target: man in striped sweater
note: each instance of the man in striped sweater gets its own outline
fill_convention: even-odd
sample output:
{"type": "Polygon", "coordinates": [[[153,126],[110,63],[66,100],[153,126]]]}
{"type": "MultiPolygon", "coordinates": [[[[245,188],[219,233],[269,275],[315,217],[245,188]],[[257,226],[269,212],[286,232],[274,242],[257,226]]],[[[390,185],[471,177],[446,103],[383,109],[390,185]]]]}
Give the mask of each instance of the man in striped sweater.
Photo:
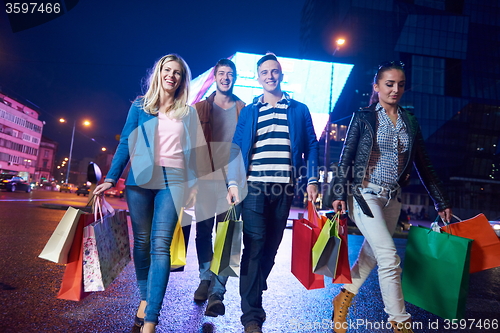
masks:
{"type": "Polygon", "coordinates": [[[294,193],[294,185],[297,178],[303,173],[308,175],[307,195],[309,200],[315,201],[318,193],[317,185],[318,145],[310,114],[307,106],[290,98],[281,88],[283,78],[282,67],[274,54],[267,54],[257,62],[258,81],[263,87],[263,95],[255,98],[253,103],[242,109],[233,139],[233,146],[231,150],[232,163],[228,171],[228,202],[239,202],[241,190],[246,184],[249,192],[242,203],[243,237],[244,247],[241,264],[240,289],[242,313],[241,321],[245,328],[245,333],[262,333],[262,325],[267,317],[262,306],[262,294],[267,288],[266,281],[274,264],[274,260],[285,229],[294,193]],[[243,168],[236,163],[238,153],[242,158],[243,168]]]}

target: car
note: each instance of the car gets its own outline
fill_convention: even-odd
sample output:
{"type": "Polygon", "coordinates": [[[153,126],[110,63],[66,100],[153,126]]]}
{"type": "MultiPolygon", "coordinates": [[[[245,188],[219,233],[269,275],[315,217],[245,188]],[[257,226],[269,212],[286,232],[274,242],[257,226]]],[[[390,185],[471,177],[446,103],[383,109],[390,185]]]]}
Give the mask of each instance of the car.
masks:
{"type": "Polygon", "coordinates": [[[124,197],[125,181],[125,179],[121,178],[120,177],[115,186],[109,189],[104,192],[104,195],[108,196],[112,196],[122,198],[124,197]]]}
{"type": "Polygon", "coordinates": [[[124,197],[124,193],[123,189],[121,190],[115,187],[114,187],[105,191],[104,194],[106,196],[112,196],[122,198],[124,197]]]}
{"type": "Polygon", "coordinates": [[[68,183],[64,183],[60,185],[59,190],[61,192],[67,192],[72,193],[76,190],[76,186],[73,184],[68,183]]]}
{"type": "Polygon", "coordinates": [[[84,185],[79,186],[75,193],[76,193],[78,197],[81,193],[81,195],[85,196],[89,195],[90,191],[90,186],[83,184],[84,185]]]}
{"type": "Polygon", "coordinates": [[[500,219],[495,220],[497,221],[489,221],[490,224],[498,237],[500,238],[500,219]]]}
{"type": "Polygon", "coordinates": [[[0,177],[0,189],[4,189],[11,192],[15,192],[16,190],[20,191],[24,191],[28,193],[31,192],[31,188],[30,183],[25,180],[21,177],[15,175],[9,174],[1,174],[0,177]]]}

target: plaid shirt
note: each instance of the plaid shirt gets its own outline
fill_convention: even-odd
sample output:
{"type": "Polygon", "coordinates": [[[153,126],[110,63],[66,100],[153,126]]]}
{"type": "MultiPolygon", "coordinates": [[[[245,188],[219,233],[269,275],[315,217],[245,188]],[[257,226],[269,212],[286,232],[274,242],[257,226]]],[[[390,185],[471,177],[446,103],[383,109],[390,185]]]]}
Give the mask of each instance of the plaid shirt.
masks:
{"type": "Polygon", "coordinates": [[[377,124],[376,137],[370,157],[366,178],[367,181],[386,188],[395,189],[399,187],[397,180],[408,160],[408,154],[409,138],[406,126],[401,116],[401,109],[398,109],[398,117],[395,127],[383,107],[378,103],[376,107],[377,117],[377,124]]]}

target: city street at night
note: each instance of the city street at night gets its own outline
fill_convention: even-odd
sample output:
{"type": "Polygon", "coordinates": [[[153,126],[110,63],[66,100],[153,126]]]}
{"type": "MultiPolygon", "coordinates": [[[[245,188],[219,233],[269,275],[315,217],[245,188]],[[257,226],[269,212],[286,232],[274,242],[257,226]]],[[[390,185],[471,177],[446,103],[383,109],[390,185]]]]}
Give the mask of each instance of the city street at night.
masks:
{"type": "MultiPolygon", "coordinates": [[[[94,293],[79,302],[56,299],[65,266],[37,258],[63,214],[65,205],[84,206],[88,199],[75,194],[37,190],[30,193],[18,192],[0,192],[0,227],[2,231],[0,238],[0,332],[30,333],[35,332],[139,332],[132,324],[139,299],[133,264],[129,263],[125,269],[106,291],[94,293]]],[[[269,289],[264,294],[264,307],[267,313],[267,319],[263,327],[264,332],[332,332],[328,321],[332,315],[331,299],[340,290],[340,285],[331,284],[329,279],[325,279],[326,288],[307,291],[290,272],[291,241],[292,229],[286,229],[285,236],[276,259],[276,264],[269,279],[269,289]]],[[[175,272],[171,274],[157,332],[242,332],[237,278],[229,278],[225,300],[226,310],[225,316],[215,318],[203,316],[205,304],[199,305],[193,302],[193,293],[198,284],[197,262],[194,244],[194,233],[191,234],[188,250],[188,262],[184,272],[175,272]]],[[[498,320],[500,311],[500,267],[471,275],[466,315],[468,326],[474,323],[498,320]]],[[[367,325],[383,324],[386,320],[376,274],[374,271],[356,297],[349,315],[349,319],[362,324],[349,332],[391,332],[387,329],[381,330],[370,329],[367,325]]],[[[407,309],[412,315],[414,321],[423,325],[416,332],[495,332],[492,328],[453,329],[446,321],[407,303],[407,309]]],[[[349,251],[351,264],[355,259],[363,238],[357,235],[349,235],[349,251]]],[[[126,209],[126,202],[117,198],[108,198],[109,202],[117,209],[126,209]]],[[[396,244],[403,259],[406,238],[395,238],[396,244]]],[[[302,210],[293,208],[290,217],[295,218],[302,210]]]]}

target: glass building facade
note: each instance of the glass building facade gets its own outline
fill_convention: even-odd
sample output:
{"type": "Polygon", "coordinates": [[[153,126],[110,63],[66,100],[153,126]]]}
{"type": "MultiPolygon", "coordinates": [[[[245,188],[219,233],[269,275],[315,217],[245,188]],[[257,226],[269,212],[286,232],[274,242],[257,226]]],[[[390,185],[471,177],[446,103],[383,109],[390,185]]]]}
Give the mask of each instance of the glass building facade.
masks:
{"type": "MultiPolygon", "coordinates": [[[[458,216],[469,217],[482,211],[491,219],[500,218],[500,72],[500,0],[358,0],[306,0],[303,11],[301,34],[301,54],[304,58],[351,63],[355,65],[345,93],[332,111],[330,120],[335,126],[348,124],[351,113],[359,107],[367,105],[371,91],[371,82],[380,62],[391,60],[401,60],[406,64],[407,90],[402,100],[402,106],[412,110],[419,120],[429,154],[450,195],[454,209],[458,216]],[[335,52],[334,40],[341,37],[346,39],[346,45],[335,52]]],[[[413,184],[405,191],[405,204],[414,209],[427,206],[429,201],[417,177],[413,177],[413,184]]],[[[330,129],[330,162],[337,162],[342,142],[337,134],[334,138],[330,129]]]]}

